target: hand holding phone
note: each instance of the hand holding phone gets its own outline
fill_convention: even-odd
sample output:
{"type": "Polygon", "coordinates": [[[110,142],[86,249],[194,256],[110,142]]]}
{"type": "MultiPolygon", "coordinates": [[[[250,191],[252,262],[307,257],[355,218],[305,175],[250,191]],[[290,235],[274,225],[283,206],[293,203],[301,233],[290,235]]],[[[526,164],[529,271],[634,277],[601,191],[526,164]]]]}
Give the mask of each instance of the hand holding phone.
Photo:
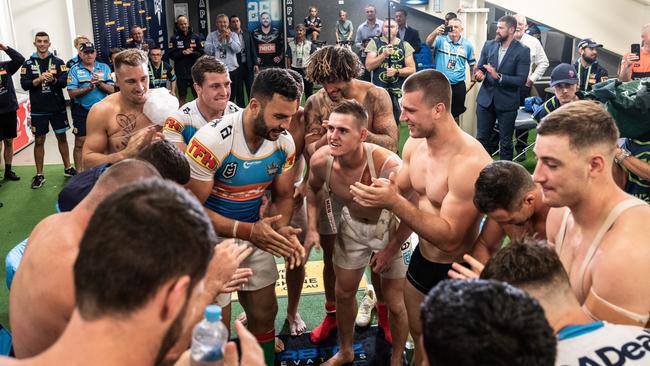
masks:
{"type": "Polygon", "coordinates": [[[634,55],[629,55],[632,56],[628,59],[631,61],[635,61],[639,60],[640,56],[640,44],[631,44],[630,48],[631,52],[634,55]]]}

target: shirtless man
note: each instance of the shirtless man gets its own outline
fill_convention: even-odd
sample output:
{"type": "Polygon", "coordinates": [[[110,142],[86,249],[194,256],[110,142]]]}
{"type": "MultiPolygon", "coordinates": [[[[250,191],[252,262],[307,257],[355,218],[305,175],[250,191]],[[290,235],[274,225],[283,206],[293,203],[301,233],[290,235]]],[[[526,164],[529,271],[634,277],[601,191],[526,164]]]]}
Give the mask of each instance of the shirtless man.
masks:
{"type": "Polygon", "coordinates": [[[120,188],[146,177],[159,176],[157,170],[148,163],[136,160],[128,160],[110,167],[101,177],[89,195],[71,211],[52,215],[44,219],[37,225],[29,236],[25,252],[14,278],[10,294],[10,310],[9,314],[12,331],[14,351],[18,358],[35,356],[53,344],[66,327],[75,306],[72,268],[78,253],[79,243],[90,218],[97,206],[104,198],[120,188]]]}
{"type": "Polygon", "coordinates": [[[192,101],[185,104],[178,110],[173,112],[164,122],[163,133],[165,139],[175,144],[181,151],[185,151],[187,144],[196,131],[211,121],[218,119],[228,114],[237,112],[241,109],[235,104],[229,101],[231,93],[231,82],[227,66],[222,62],[211,56],[201,56],[191,68],[194,87],[198,96],[192,101]]]}
{"type": "MultiPolygon", "coordinates": [[[[74,262],[77,257],[80,241],[91,217],[97,207],[106,197],[119,189],[148,177],[160,177],[154,166],[144,161],[127,159],[112,166],[101,176],[87,197],[71,211],[52,215],[42,221],[35,227],[28,240],[24,255],[16,273],[10,294],[10,322],[12,326],[13,344],[16,357],[23,358],[35,356],[51,346],[63,332],[71,318],[75,305],[75,297],[72,271],[74,262]],[[32,325],[39,324],[38,328],[32,325]]],[[[250,270],[238,270],[233,278],[234,270],[226,269],[238,265],[251,251],[238,248],[232,242],[217,249],[214,262],[210,264],[206,285],[202,294],[192,301],[192,306],[201,309],[211,302],[220,291],[232,291],[250,275],[250,270]]],[[[179,342],[168,356],[173,360],[179,356],[188,346],[192,328],[202,318],[202,309],[197,312],[189,312],[179,342]]]]}
{"type": "Polygon", "coordinates": [[[128,49],[117,54],[114,61],[117,83],[120,91],[109,96],[92,107],[87,118],[87,134],[82,154],[82,163],[84,170],[105,163],[113,163],[134,156],[143,147],[150,143],[156,132],[151,122],[142,112],[149,85],[148,59],[146,53],[137,49],[128,49]]]}
{"type": "MultiPolygon", "coordinates": [[[[321,84],[323,87],[320,91],[308,98],[305,104],[305,114],[307,154],[311,155],[318,148],[327,144],[325,135],[327,121],[332,110],[344,100],[357,100],[368,112],[368,121],[366,141],[396,152],[398,140],[398,130],[392,113],[390,96],[387,91],[368,82],[355,79],[364,71],[357,56],[348,48],[337,46],[326,46],[312,54],[306,72],[306,77],[312,82],[321,84]],[[337,65],[336,69],[331,65],[337,65]]],[[[335,275],[332,263],[332,256],[336,235],[329,227],[327,219],[319,223],[320,243],[324,252],[324,268],[323,272],[326,300],[325,308],[328,313],[321,324],[310,333],[312,343],[318,343],[325,339],[336,326],[336,309],[334,293],[335,275]]],[[[380,321],[388,330],[386,306],[381,295],[380,286],[376,285],[378,300],[378,312],[382,315],[380,321]]],[[[376,284],[380,283],[379,276],[373,275],[371,280],[376,284]]],[[[325,218],[325,211],[322,209],[320,217],[325,218]]],[[[335,217],[340,216],[340,212],[334,212],[335,217]]]]}
{"type": "Polygon", "coordinates": [[[386,208],[398,216],[402,221],[390,244],[404,242],[412,230],[419,235],[419,244],[411,257],[404,292],[411,334],[416,342],[415,363],[420,364],[423,359],[420,340],[421,334],[420,305],[428,291],[440,281],[446,278],[452,262],[461,260],[463,255],[470,251],[478,235],[480,215],[472,201],[474,194],[474,183],[480,172],[492,160],[477,140],[464,132],[456,125],[450,110],[451,90],[449,82],[443,74],[435,70],[424,70],[410,76],[404,83],[401,120],[407,122],[410,135],[403,150],[403,165],[399,173],[391,176],[389,180],[373,180],[372,186],[356,182],[351,188],[355,202],[365,207],[386,208]]]}
{"type": "Polygon", "coordinates": [[[621,324],[629,324],[647,327],[650,323],[650,248],[648,244],[647,225],[650,220],[650,207],[645,203],[627,194],[615,184],[612,174],[612,167],[618,135],[618,130],[613,119],[601,105],[590,101],[578,101],[562,106],[545,117],[537,129],[535,152],[539,159],[533,176],[536,183],[541,184],[544,202],[552,207],[548,215],[546,232],[550,242],[555,245],[558,254],[569,276],[571,286],[584,310],[593,318],[621,324]]]}
{"type": "Polygon", "coordinates": [[[310,161],[310,173],[308,187],[308,230],[305,245],[310,247],[318,244],[319,236],[317,228],[318,214],[324,197],[327,207],[335,200],[342,210],[333,259],[336,276],[336,308],[347,310],[339,312],[337,319],[339,334],[339,352],[322,365],[340,365],[354,361],[353,340],[357,302],[356,294],[366,266],[370,263],[374,272],[381,274],[381,286],[389,307],[393,341],[391,365],[402,365],[402,355],[408,331],[408,326],[403,298],[403,287],[406,267],[399,242],[388,247],[391,226],[396,227],[396,222],[389,212],[374,208],[368,209],[353,202],[349,187],[357,181],[370,186],[372,178],[385,178],[399,170],[401,161],[396,154],[375,144],[364,143],[367,132],[367,112],[357,101],[343,101],[331,111],[327,127],[328,145],[315,152],[310,161]]]}
{"type": "MultiPolygon", "coordinates": [[[[148,366],[169,364],[162,359],[182,334],[183,324],[191,313],[203,314],[203,308],[192,306],[192,299],[201,296],[203,289],[213,286],[208,275],[217,265],[221,273],[234,273],[238,258],[226,254],[231,259],[215,265],[215,258],[225,255],[219,249],[228,245],[221,244],[214,248],[214,243],[217,238],[210,222],[196,198],[175,183],[157,178],[149,178],[129,185],[110,195],[96,209],[92,216],[84,219],[89,222],[82,238],[81,232],[75,234],[77,244],[64,272],[33,273],[37,281],[54,276],[59,282],[52,281],[57,287],[66,282],[66,291],[74,303],[68,315],[69,323],[53,340],[51,346],[29,359],[0,358],[1,365],[135,365],[148,366]]],[[[263,365],[262,351],[251,342],[252,336],[237,322],[237,329],[243,340],[243,364],[253,366],[263,365]]],[[[44,332],[40,325],[52,315],[51,310],[43,301],[49,300],[49,294],[39,293],[32,303],[19,310],[24,311],[33,308],[42,315],[38,323],[21,322],[21,327],[32,327],[34,332],[44,332]]],[[[231,343],[225,347],[226,365],[240,365],[233,358],[237,353],[235,345],[231,343]]],[[[59,257],[60,253],[55,252],[46,261],[59,257]]]]}

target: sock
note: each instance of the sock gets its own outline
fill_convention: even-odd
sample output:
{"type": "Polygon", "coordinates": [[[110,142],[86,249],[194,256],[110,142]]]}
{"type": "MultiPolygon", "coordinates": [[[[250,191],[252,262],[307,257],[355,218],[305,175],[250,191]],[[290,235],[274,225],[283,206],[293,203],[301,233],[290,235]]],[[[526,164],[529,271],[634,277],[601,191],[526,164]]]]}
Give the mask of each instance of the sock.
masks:
{"type": "Polygon", "coordinates": [[[325,304],[326,313],[327,313],[321,324],[315,328],[310,332],[310,339],[312,343],[316,344],[321,342],[329,336],[332,330],[336,329],[336,304],[329,304],[325,304]]]}
{"type": "Polygon", "coordinates": [[[263,350],[265,362],[267,366],[271,366],[275,365],[275,329],[268,332],[260,334],[256,334],[254,335],[263,350]]]}
{"type": "Polygon", "coordinates": [[[8,174],[9,171],[10,173],[12,166],[11,164],[5,164],[5,175],[8,174]]]}
{"type": "Polygon", "coordinates": [[[389,323],[388,316],[388,309],[386,304],[377,302],[376,305],[378,320],[378,326],[381,327],[384,333],[385,339],[387,342],[392,344],[392,336],[389,323]]]}

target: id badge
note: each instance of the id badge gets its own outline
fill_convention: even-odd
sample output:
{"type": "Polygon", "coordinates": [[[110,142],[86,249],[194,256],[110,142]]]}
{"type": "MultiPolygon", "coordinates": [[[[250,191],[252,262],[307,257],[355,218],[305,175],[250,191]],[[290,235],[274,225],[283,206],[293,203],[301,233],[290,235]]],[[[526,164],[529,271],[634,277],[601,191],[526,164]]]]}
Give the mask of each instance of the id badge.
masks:
{"type": "Polygon", "coordinates": [[[296,61],[296,68],[303,68],[303,59],[301,58],[297,58],[296,61]]]}
{"type": "Polygon", "coordinates": [[[44,82],[41,84],[42,88],[42,93],[50,93],[51,91],[49,83],[44,82]]]}
{"type": "Polygon", "coordinates": [[[226,50],[225,48],[219,47],[219,58],[224,59],[226,58],[226,50]]]}
{"type": "Polygon", "coordinates": [[[333,212],[332,202],[330,198],[326,198],[324,202],[327,217],[330,227],[332,235],[337,233],[337,227],[333,212]]]}
{"type": "Polygon", "coordinates": [[[457,61],[454,59],[449,59],[447,65],[447,69],[449,70],[453,70],[455,67],[457,61]]]}

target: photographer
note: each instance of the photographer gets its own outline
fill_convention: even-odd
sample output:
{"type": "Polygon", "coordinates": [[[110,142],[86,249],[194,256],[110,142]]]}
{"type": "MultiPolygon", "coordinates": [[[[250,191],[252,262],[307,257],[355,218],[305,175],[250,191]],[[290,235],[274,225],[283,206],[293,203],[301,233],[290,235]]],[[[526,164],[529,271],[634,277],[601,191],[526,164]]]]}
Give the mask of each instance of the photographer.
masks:
{"type": "Polygon", "coordinates": [[[622,81],[628,81],[636,79],[650,77],[650,22],[642,26],[641,35],[643,42],[637,53],[630,52],[625,54],[622,59],[619,74],[619,79],[622,81]]]}

